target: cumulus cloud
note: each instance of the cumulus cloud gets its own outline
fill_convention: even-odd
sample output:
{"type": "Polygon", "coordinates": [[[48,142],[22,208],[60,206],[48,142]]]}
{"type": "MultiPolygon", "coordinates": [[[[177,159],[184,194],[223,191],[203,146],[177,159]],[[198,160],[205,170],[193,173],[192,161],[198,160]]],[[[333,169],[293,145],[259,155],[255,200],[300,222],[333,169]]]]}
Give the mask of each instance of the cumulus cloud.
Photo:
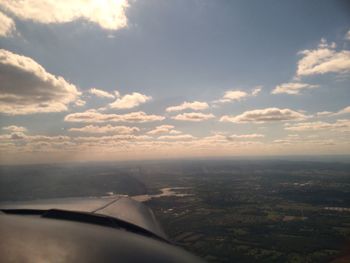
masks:
{"type": "Polygon", "coordinates": [[[248,96],[248,93],[243,91],[226,91],[223,97],[224,100],[232,101],[236,100],[238,101],[248,96]]]}
{"type": "Polygon", "coordinates": [[[124,114],[106,114],[100,113],[94,110],[88,110],[88,111],[77,113],[68,114],[64,119],[65,121],[70,122],[77,122],[92,123],[115,122],[137,122],[141,123],[145,122],[160,121],[166,119],[162,116],[156,115],[149,115],[144,112],[138,111],[140,112],[135,112],[124,114]]]}
{"type": "Polygon", "coordinates": [[[218,102],[225,103],[233,101],[239,101],[248,96],[249,94],[247,92],[238,90],[229,90],[231,91],[226,91],[224,95],[221,100],[215,101],[218,102]]]}
{"type": "Polygon", "coordinates": [[[262,86],[256,86],[256,87],[252,89],[251,93],[245,92],[247,91],[235,90],[230,90],[225,92],[223,97],[221,99],[214,101],[214,104],[222,103],[226,103],[236,101],[240,101],[250,96],[256,96],[261,92],[262,88],[262,86]]]}
{"type": "Polygon", "coordinates": [[[231,116],[225,115],[221,117],[220,121],[225,122],[243,123],[252,122],[258,123],[269,122],[283,121],[294,120],[301,120],[307,117],[303,114],[298,112],[290,109],[268,108],[263,109],[259,109],[248,111],[236,116],[231,116]]]}
{"type": "Polygon", "coordinates": [[[131,93],[133,94],[127,94],[119,98],[115,101],[114,102],[109,104],[110,107],[116,109],[128,109],[136,107],[152,99],[152,97],[142,94],[135,92],[131,93]]]}
{"type": "Polygon", "coordinates": [[[337,51],[335,43],[329,44],[323,38],[317,49],[309,50],[304,50],[298,53],[303,57],[299,61],[297,67],[297,77],[314,75],[330,73],[341,73],[350,72],[350,51],[344,50],[337,51]]]}
{"type": "Polygon", "coordinates": [[[1,128],[4,130],[12,132],[20,132],[22,133],[27,131],[28,130],[24,127],[22,126],[10,125],[12,126],[8,126],[1,128]]]}
{"type": "Polygon", "coordinates": [[[194,102],[185,102],[180,105],[174,106],[173,106],[166,108],[166,110],[167,112],[180,111],[188,109],[195,110],[204,110],[210,107],[209,106],[206,102],[192,101],[194,102]]]}
{"type": "Polygon", "coordinates": [[[132,134],[132,133],[140,131],[140,129],[136,127],[120,126],[113,126],[109,124],[110,125],[102,126],[98,126],[90,125],[78,128],[70,128],[69,131],[79,132],[88,133],[108,133],[127,134],[132,134]]]}
{"type": "Polygon", "coordinates": [[[307,89],[311,89],[319,87],[318,85],[313,85],[305,83],[295,82],[290,82],[288,83],[284,83],[276,86],[274,90],[273,89],[272,94],[279,94],[284,93],[293,95],[297,95],[301,93],[300,92],[307,89]]]}
{"type": "Polygon", "coordinates": [[[43,112],[59,112],[67,110],[67,105],[77,100],[81,94],[74,85],[66,81],[63,77],[54,75],[49,73],[39,64],[32,59],[28,57],[16,54],[0,48],[0,77],[1,81],[0,90],[0,112],[13,115],[19,115],[43,112]]]}
{"type": "Polygon", "coordinates": [[[0,37],[7,37],[12,35],[12,34],[16,29],[14,21],[9,17],[0,11],[0,37]]]}
{"type": "Polygon", "coordinates": [[[257,86],[252,90],[251,94],[252,96],[256,96],[261,92],[262,88],[262,86],[257,86]]]}
{"type": "Polygon", "coordinates": [[[317,121],[315,122],[307,122],[297,123],[292,125],[290,124],[286,124],[285,130],[295,131],[318,131],[323,130],[344,131],[350,131],[350,120],[346,119],[341,119],[333,123],[317,121]]]}
{"type": "Polygon", "coordinates": [[[184,121],[189,121],[198,122],[207,120],[211,119],[215,117],[213,114],[207,114],[196,112],[192,112],[190,113],[185,113],[177,115],[173,117],[172,118],[172,119],[184,121]]]}
{"type": "Polygon", "coordinates": [[[172,125],[162,125],[158,126],[154,129],[150,131],[147,132],[147,133],[152,135],[159,134],[178,134],[182,132],[175,130],[174,131],[174,126],[172,125]]]}
{"type": "Polygon", "coordinates": [[[114,95],[110,93],[103,90],[102,90],[95,88],[91,88],[88,92],[93,95],[97,96],[98,97],[105,98],[109,98],[114,99],[115,97],[114,95]]]}
{"type": "Polygon", "coordinates": [[[1,0],[0,6],[5,10],[11,13],[20,19],[25,20],[31,20],[37,22],[46,24],[57,23],[65,23],[80,19],[84,19],[93,23],[98,24],[101,28],[109,30],[115,30],[123,28],[127,26],[127,18],[125,13],[129,5],[128,0],[63,0],[59,1],[51,0],[23,0],[19,1],[15,0],[1,0]]]}

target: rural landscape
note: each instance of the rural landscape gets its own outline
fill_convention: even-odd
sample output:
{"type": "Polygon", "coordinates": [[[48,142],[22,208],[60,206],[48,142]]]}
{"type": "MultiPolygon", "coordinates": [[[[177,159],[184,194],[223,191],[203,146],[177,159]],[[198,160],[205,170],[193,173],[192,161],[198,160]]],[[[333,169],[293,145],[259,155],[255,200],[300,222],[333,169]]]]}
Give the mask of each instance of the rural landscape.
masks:
{"type": "Polygon", "coordinates": [[[152,209],[168,236],[173,242],[209,262],[345,262],[349,261],[350,238],[350,163],[344,162],[269,160],[180,160],[178,161],[157,161],[109,163],[50,165],[2,166],[0,172],[0,198],[2,202],[57,198],[103,196],[108,195],[127,195],[131,197],[149,196],[142,201],[152,209]],[[160,194],[167,187],[168,192],[160,194]]]}

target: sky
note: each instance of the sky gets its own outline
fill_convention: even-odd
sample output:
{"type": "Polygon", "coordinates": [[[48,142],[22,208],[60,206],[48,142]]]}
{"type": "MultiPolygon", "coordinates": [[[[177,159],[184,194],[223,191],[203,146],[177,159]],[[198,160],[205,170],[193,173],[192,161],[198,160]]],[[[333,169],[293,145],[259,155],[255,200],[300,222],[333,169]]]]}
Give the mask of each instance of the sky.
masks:
{"type": "Polygon", "coordinates": [[[350,5],[348,1],[309,0],[272,1],[153,0],[0,0],[0,164],[7,164],[154,159],[206,157],[350,154],[350,5]]]}

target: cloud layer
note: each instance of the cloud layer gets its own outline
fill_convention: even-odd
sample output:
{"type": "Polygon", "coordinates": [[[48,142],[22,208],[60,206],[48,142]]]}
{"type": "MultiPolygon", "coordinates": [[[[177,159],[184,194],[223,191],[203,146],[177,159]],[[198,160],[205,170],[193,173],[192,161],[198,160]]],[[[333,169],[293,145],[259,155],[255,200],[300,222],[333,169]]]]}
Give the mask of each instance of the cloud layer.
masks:
{"type": "Polygon", "coordinates": [[[230,135],[226,137],[228,140],[245,139],[258,139],[263,138],[266,136],[262,134],[244,134],[240,135],[234,134],[232,135],[230,135]]]}
{"type": "Polygon", "coordinates": [[[292,125],[290,124],[286,125],[285,129],[287,130],[294,131],[317,131],[324,130],[345,131],[350,131],[350,120],[346,119],[341,119],[343,120],[337,120],[333,123],[317,121],[315,122],[307,122],[297,123],[292,125]]]}
{"type": "Polygon", "coordinates": [[[211,119],[215,117],[213,114],[207,114],[196,112],[193,112],[189,113],[185,113],[177,115],[171,118],[176,120],[187,121],[198,122],[207,120],[211,119]]]}
{"type": "Polygon", "coordinates": [[[187,134],[181,134],[179,135],[166,135],[158,137],[159,140],[175,140],[175,141],[190,140],[195,139],[195,137],[191,135],[187,134]]]}
{"type": "Polygon", "coordinates": [[[21,126],[10,125],[10,126],[3,127],[2,129],[7,131],[14,132],[22,132],[22,133],[27,131],[27,129],[25,127],[21,126]]]}
{"type": "Polygon", "coordinates": [[[92,123],[115,122],[132,122],[139,123],[156,121],[160,121],[166,118],[162,116],[156,115],[149,115],[144,112],[135,112],[124,114],[106,114],[100,113],[94,110],[88,110],[88,111],[77,113],[68,114],[64,119],[67,122],[75,122],[92,123]]]}
{"type": "Polygon", "coordinates": [[[105,133],[127,134],[131,134],[140,131],[140,129],[136,127],[120,126],[113,126],[109,124],[105,126],[99,126],[89,125],[79,128],[70,128],[69,131],[87,133],[94,133],[98,134],[105,133]]]}

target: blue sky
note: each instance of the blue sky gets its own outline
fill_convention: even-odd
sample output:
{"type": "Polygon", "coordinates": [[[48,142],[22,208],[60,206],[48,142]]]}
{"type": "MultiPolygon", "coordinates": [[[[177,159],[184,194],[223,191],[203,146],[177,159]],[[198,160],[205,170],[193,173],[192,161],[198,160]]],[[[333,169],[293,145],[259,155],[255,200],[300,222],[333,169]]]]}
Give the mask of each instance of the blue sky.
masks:
{"type": "Polygon", "coordinates": [[[16,1],[0,1],[0,19],[3,25],[0,29],[0,76],[1,80],[0,113],[1,136],[0,141],[1,158],[5,163],[94,159],[91,154],[98,160],[113,159],[134,159],[189,156],[209,156],[301,154],[350,154],[350,107],[350,5],[345,1],[206,1],[193,0],[163,1],[159,0],[91,1],[83,5],[81,0],[53,2],[43,5],[44,0],[24,1],[19,7],[16,1]],[[180,105],[177,110],[172,111],[166,108],[180,105]]]}

